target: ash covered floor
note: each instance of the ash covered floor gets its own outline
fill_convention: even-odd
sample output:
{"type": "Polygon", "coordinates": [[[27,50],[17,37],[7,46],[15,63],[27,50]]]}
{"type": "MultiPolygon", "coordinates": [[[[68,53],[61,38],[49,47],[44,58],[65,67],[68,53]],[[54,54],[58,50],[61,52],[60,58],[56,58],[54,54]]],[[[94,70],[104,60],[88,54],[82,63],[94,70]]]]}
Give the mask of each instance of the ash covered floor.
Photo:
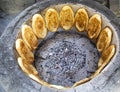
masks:
{"type": "Polygon", "coordinates": [[[53,84],[65,86],[71,86],[76,82],[90,76],[97,68],[98,58],[99,60],[99,54],[93,42],[89,41],[91,40],[85,36],[76,33],[66,32],[58,32],[52,37],[41,43],[36,51],[35,56],[36,60],[35,61],[35,65],[42,79],[47,82],[53,84]]]}

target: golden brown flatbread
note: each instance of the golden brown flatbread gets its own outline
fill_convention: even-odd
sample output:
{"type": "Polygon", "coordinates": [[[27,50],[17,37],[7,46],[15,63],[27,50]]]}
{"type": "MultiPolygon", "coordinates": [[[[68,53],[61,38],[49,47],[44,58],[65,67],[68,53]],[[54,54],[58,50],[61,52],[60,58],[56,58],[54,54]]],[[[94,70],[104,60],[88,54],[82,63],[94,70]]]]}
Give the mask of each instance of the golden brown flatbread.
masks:
{"type": "Polygon", "coordinates": [[[99,50],[100,52],[107,48],[109,46],[112,39],[112,31],[109,27],[105,27],[101,32],[98,38],[97,45],[98,52],[99,50]]]}
{"type": "Polygon", "coordinates": [[[90,17],[88,24],[88,28],[87,29],[89,38],[94,39],[96,39],[98,36],[101,30],[101,22],[102,20],[100,15],[98,14],[94,14],[94,15],[90,17]]]}
{"type": "Polygon", "coordinates": [[[17,39],[15,43],[15,46],[18,53],[20,55],[22,59],[26,59],[29,63],[32,63],[34,60],[34,55],[33,54],[27,46],[22,39],[17,39]]]}
{"type": "Polygon", "coordinates": [[[87,12],[84,8],[80,8],[77,12],[75,16],[75,25],[79,32],[84,31],[87,29],[88,22],[89,18],[87,12]]]}
{"type": "Polygon", "coordinates": [[[18,59],[18,63],[22,70],[28,75],[33,74],[33,75],[37,75],[38,73],[36,69],[34,68],[32,64],[27,63],[27,60],[23,59],[20,57],[18,59]]]}
{"type": "Polygon", "coordinates": [[[105,49],[102,53],[101,58],[100,58],[98,63],[98,67],[101,67],[103,64],[106,65],[109,63],[111,58],[112,58],[115,53],[115,45],[111,45],[105,49]]]}
{"type": "Polygon", "coordinates": [[[79,86],[79,85],[87,82],[92,79],[91,78],[91,77],[87,78],[86,78],[79,81],[74,84],[73,87],[79,86]]]}
{"type": "Polygon", "coordinates": [[[44,19],[43,18],[40,14],[35,14],[34,16],[33,14],[32,21],[32,27],[35,34],[38,38],[45,38],[47,34],[47,30],[44,19]]]}
{"type": "Polygon", "coordinates": [[[55,9],[51,8],[49,8],[46,13],[45,16],[46,25],[49,31],[54,32],[56,32],[58,28],[59,24],[59,17],[58,13],[55,9]]]}
{"type": "Polygon", "coordinates": [[[38,44],[38,40],[34,33],[33,32],[32,28],[29,26],[25,24],[26,25],[22,25],[21,31],[22,29],[22,37],[24,41],[31,50],[33,50],[37,48],[38,44]]]}
{"type": "Polygon", "coordinates": [[[69,6],[65,6],[61,9],[60,14],[60,23],[62,27],[64,30],[68,30],[73,26],[74,22],[74,13],[71,7],[69,6]]]}

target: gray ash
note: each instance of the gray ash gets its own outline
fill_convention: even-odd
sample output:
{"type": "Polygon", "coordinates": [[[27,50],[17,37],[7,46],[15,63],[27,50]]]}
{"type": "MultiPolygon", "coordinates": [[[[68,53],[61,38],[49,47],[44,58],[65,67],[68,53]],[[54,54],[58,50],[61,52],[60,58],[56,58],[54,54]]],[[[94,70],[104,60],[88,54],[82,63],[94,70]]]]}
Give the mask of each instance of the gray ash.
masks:
{"type": "Polygon", "coordinates": [[[35,53],[35,65],[42,79],[47,82],[52,84],[66,86],[71,86],[76,82],[90,76],[97,68],[98,58],[99,60],[99,54],[95,46],[86,36],[75,33],[57,32],[59,33],[54,34],[54,36],[42,42],[38,47],[38,48],[35,53]]]}

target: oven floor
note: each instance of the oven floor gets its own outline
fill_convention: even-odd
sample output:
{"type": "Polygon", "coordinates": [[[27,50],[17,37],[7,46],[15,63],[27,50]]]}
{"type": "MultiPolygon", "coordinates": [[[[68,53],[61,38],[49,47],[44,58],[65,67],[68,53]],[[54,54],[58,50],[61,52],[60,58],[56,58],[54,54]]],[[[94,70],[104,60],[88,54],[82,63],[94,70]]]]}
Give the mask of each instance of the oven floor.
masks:
{"type": "Polygon", "coordinates": [[[85,36],[75,33],[58,32],[52,37],[41,43],[36,51],[35,56],[35,65],[42,79],[47,82],[53,84],[65,86],[71,86],[76,82],[90,76],[97,68],[98,58],[99,60],[99,54],[94,44],[85,36]]]}

